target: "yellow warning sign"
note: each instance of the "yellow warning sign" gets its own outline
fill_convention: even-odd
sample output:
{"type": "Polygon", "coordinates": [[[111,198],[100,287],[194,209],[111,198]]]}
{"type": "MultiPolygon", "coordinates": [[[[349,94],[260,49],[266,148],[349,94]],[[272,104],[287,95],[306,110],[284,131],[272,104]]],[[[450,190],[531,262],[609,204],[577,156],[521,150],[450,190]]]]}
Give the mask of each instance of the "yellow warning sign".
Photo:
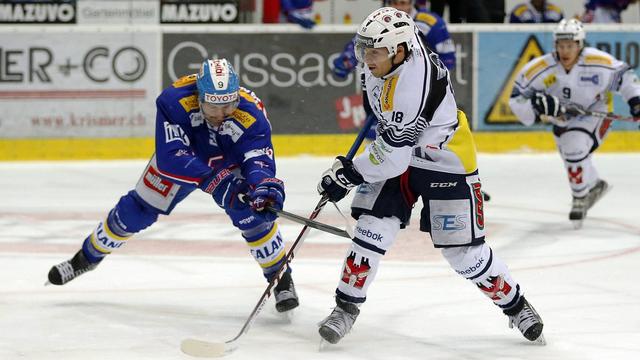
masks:
{"type": "Polygon", "coordinates": [[[542,56],[544,53],[542,48],[535,35],[531,35],[528,39],[512,69],[510,75],[503,84],[485,119],[485,123],[492,124],[519,123],[518,119],[512,112],[509,105],[509,100],[512,90],[513,85],[517,75],[524,65],[536,57],[542,56]]]}

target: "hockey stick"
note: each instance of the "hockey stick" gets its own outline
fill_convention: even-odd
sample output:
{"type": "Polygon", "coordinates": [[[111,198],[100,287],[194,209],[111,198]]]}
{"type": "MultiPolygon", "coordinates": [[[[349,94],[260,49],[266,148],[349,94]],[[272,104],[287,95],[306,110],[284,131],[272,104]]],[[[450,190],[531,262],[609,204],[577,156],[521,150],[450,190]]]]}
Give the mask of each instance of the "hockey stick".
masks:
{"type": "Polygon", "coordinates": [[[631,116],[627,117],[613,113],[607,112],[601,112],[595,111],[585,110],[578,106],[568,106],[566,109],[566,113],[573,116],[583,115],[590,116],[600,117],[607,120],[623,121],[628,122],[640,122],[640,119],[637,119],[631,116]]]}
{"type": "Polygon", "coordinates": [[[326,224],[322,223],[282,210],[277,209],[267,205],[267,210],[271,211],[281,217],[292,221],[306,226],[312,228],[329,233],[342,237],[352,239],[348,232],[339,228],[326,224]]]}
{"type": "MultiPolygon", "coordinates": [[[[274,276],[261,296],[259,300],[238,334],[233,338],[224,342],[213,342],[189,338],[182,341],[181,345],[181,349],[185,354],[197,357],[220,357],[236,349],[238,345],[238,341],[248,330],[266,303],[272,292],[272,289],[276,286],[280,279],[282,274],[289,268],[289,264],[295,256],[295,254],[304,241],[305,237],[309,230],[309,226],[305,225],[285,256],[285,260],[274,276]]],[[[356,139],[352,145],[346,156],[347,159],[352,159],[362,143],[375,117],[370,117],[360,131],[356,139]]],[[[319,214],[328,201],[326,195],[321,197],[318,203],[310,215],[308,220],[314,220],[319,214]]]]}
{"type": "MultiPolygon", "coordinates": [[[[339,228],[326,224],[322,223],[291,213],[287,211],[278,209],[271,206],[272,205],[267,205],[266,208],[269,211],[281,217],[300,224],[305,225],[308,227],[316,229],[342,237],[351,238],[348,232],[339,228]]],[[[249,201],[246,194],[239,194],[238,197],[243,203],[247,203],[249,201]]]]}

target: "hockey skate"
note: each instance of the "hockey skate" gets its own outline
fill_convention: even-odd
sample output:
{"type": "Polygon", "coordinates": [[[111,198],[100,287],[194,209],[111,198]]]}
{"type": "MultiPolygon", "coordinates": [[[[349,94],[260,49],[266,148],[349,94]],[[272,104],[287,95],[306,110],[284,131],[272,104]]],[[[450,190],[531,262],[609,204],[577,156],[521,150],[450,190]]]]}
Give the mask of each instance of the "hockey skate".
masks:
{"type": "Polygon", "coordinates": [[[329,316],[319,323],[319,333],[323,339],[332,344],[338,343],[351,329],[360,311],[356,304],[346,302],[336,298],[337,305],[329,316]]]}
{"type": "Polygon", "coordinates": [[[48,281],[45,285],[51,284],[56,285],[63,285],[84,273],[95,269],[100,262],[90,263],[86,258],[81,248],[72,258],[52,267],[48,274],[48,281]]]}
{"type": "Polygon", "coordinates": [[[526,339],[543,345],[547,344],[542,333],[543,327],[543,323],[541,318],[535,310],[524,297],[521,300],[522,304],[511,311],[505,311],[505,313],[509,319],[509,328],[517,327],[526,339]]]}
{"type": "Polygon", "coordinates": [[[573,197],[572,206],[569,217],[575,229],[580,229],[589,209],[606,194],[610,188],[607,182],[599,179],[595,186],[590,190],[586,196],[582,197],[573,197]]]}
{"type": "Polygon", "coordinates": [[[274,294],[276,303],[275,306],[277,311],[281,313],[290,311],[298,306],[299,302],[293,281],[290,272],[285,272],[282,276],[280,280],[274,290],[274,294]]]}

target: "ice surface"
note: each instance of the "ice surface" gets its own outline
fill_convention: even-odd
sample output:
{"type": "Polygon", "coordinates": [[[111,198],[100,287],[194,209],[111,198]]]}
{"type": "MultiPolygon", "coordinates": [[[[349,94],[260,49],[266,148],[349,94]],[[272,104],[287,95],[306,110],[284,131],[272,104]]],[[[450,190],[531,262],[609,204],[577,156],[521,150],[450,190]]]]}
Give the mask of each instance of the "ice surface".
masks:
{"type": "MultiPolygon", "coordinates": [[[[506,263],[545,322],[546,347],[533,345],[507,326],[507,318],[474,286],[454,273],[432,245],[427,234],[417,232],[417,210],[410,228],[405,230],[388,253],[352,332],[337,345],[318,351],[317,323],[330,312],[343,258],[349,240],[312,231],[294,261],[294,276],[301,302],[291,324],[279,317],[270,301],[230,359],[541,359],[639,359],[640,351],[640,154],[597,154],[595,162],[602,177],[612,185],[612,190],[591,210],[581,230],[574,230],[568,220],[570,193],[559,155],[481,155],[479,160],[484,189],[493,197],[485,206],[488,242],[506,263]]],[[[192,194],[168,217],[131,239],[127,246],[107,259],[96,269],[63,287],[43,286],[49,267],[73,255],[89,232],[125,192],[133,187],[144,167],[144,161],[0,163],[0,359],[188,359],[179,349],[180,340],[191,336],[220,342],[234,337],[267,285],[238,233],[210,198],[199,192],[192,194]]],[[[314,189],[320,173],[332,163],[330,158],[297,157],[279,159],[279,175],[288,185],[285,209],[307,217],[319,198],[314,189]]],[[[333,207],[327,206],[319,220],[344,228],[344,221],[333,207]]],[[[302,227],[284,220],[281,227],[288,242],[293,241],[302,227]]],[[[347,199],[339,207],[348,215],[347,199]]]]}

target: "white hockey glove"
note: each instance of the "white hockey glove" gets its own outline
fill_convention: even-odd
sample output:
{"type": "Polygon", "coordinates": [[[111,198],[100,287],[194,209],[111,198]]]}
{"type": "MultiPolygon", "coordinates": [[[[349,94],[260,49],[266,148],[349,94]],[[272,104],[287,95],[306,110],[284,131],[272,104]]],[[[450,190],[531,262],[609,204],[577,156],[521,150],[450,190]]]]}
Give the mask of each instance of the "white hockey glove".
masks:
{"type": "Polygon", "coordinates": [[[327,170],[322,174],[322,178],[317,187],[317,189],[320,195],[326,194],[331,202],[336,202],[344,198],[349,191],[354,187],[364,182],[364,180],[362,176],[355,168],[352,161],[342,156],[338,156],[331,168],[327,170]]]}
{"type": "Polygon", "coordinates": [[[541,116],[544,115],[554,117],[558,117],[566,112],[566,110],[564,106],[560,104],[560,100],[556,97],[552,95],[549,95],[544,93],[538,92],[531,100],[533,108],[537,114],[541,116]]]}

